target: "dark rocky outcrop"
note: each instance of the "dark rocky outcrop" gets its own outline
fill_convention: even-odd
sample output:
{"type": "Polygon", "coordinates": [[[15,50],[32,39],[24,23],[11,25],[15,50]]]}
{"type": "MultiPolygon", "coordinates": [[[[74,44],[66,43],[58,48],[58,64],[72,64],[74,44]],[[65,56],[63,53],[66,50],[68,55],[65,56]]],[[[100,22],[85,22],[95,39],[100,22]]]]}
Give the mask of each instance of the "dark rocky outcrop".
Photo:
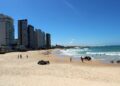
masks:
{"type": "Polygon", "coordinates": [[[51,63],[48,61],[41,60],[37,62],[39,63],[37,64],[42,65],[46,65],[51,63]]]}
{"type": "Polygon", "coordinates": [[[89,61],[93,60],[92,59],[90,56],[86,56],[82,59],[89,61]]]}
{"type": "Polygon", "coordinates": [[[117,61],[116,62],[116,63],[120,63],[120,60],[119,60],[117,61]]]}

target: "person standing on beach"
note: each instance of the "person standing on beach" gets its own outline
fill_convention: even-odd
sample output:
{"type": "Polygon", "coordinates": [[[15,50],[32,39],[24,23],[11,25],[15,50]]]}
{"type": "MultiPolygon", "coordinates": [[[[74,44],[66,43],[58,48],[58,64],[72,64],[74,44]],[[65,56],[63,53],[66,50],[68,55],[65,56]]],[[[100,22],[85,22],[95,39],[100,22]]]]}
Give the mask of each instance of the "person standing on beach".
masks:
{"type": "Polygon", "coordinates": [[[80,57],[83,64],[84,61],[82,57],[80,57]]]}
{"type": "Polygon", "coordinates": [[[20,55],[20,60],[21,58],[21,53],[20,55]]]}
{"type": "Polygon", "coordinates": [[[72,56],[70,59],[70,62],[72,62],[72,56]]]}
{"type": "Polygon", "coordinates": [[[22,59],[22,55],[20,53],[20,59],[22,59]]]}
{"type": "Polygon", "coordinates": [[[18,60],[19,58],[19,53],[18,55],[18,60]]]}
{"type": "Polygon", "coordinates": [[[26,55],[27,60],[28,59],[28,55],[26,55]]]}

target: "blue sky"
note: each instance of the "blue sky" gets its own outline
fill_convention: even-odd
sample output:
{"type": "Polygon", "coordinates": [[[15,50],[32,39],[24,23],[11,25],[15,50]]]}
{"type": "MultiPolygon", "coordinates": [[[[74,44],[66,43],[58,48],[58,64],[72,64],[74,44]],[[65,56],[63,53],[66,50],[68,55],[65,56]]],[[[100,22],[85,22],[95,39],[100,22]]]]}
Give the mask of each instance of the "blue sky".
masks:
{"type": "Polygon", "coordinates": [[[3,13],[10,16],[14,18],[15,26],[15,37],[17,37],[17,20],[27,18],[29,22],[29,24],[31,24],[37,28],[42,29],[43,31],[51,33],[52,37],[52,44],[77,45],[119,45],[120,43],[120,0],[0,0],[0,13],[3,13]]]}

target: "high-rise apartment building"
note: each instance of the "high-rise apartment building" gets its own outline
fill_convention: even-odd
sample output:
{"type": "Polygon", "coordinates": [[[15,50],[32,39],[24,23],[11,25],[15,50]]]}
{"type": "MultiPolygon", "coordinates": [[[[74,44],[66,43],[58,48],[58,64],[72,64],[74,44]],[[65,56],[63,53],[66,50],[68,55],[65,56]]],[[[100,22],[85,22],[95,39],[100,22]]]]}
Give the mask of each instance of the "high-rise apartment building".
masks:
{"type": "Polygon", "coordinates": [[[45,48],[45,32],[41,31],[40,40],[41,48],[45,48]]]}
{"type": "Polygon", "coordinates": [[[20,46],[24,46],[26,49],[28,46],[28,23],[27,19],[22,19],[24,20],[18,20],[18,36],[19,44],[20,46]]]}
{"type": "Polygon", "coordinates": [[[41,30],[39,29],[35,29],[35,34],[34,32],[35,37],[34,35],[35,39],[35,49],[39,49],[40,47],[40,34],[41,30]]]}
{"type": "Polygon", "coordinates": [[[46,48],[49,49],[51,48],[51,35],[48,33],[46,33],[46,48]]]}
{"type": "Polygon", "coordinates": [[[35,49],[35,37],[34,32],[35,34],[34,30],[34,27],[32,25],[28,25],[28,48],[33,49],[35,49]]]}
{"type": "Polygon", "coordinates": [[[7,48],[8,46],[8,48],[12,47],[12,45],[14,42],[14,20],[10,17],[6,15],[2,14],[0,14],[0,47],[4,47],[7,48]]]}

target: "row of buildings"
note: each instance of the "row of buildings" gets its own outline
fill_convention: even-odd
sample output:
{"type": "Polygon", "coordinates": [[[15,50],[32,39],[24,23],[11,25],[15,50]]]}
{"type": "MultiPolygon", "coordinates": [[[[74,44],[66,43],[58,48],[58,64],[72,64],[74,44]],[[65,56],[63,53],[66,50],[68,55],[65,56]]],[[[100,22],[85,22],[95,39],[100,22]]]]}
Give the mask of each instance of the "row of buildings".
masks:
{"type": "Polygon", "coordinates": [[[21,49],[19,50],[26,49],[47,49],[51,48],[51,35],[48,33],[46,33],[39,29],[35,29],[34,26],[33,26],[29,24],[28,25],[28,21],[27,19],[19,20],[18,21],[18,39],[15,39],[14,34],[14,20],[10,17],[6,15],[2,14],[0,14],[0,49],[5,49],[9,50],[10,48],[10,50],[15,49],[21,49]]]}

